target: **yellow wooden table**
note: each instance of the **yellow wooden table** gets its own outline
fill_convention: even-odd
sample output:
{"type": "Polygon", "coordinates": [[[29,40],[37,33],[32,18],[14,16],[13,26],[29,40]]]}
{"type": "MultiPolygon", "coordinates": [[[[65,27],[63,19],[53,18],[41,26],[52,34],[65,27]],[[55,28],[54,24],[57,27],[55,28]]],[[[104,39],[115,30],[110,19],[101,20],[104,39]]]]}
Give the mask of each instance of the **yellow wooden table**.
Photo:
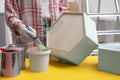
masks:
{"type": "Polygon", "coordinates": [[[31,72],[29,66],[29,61],[30,60],[26,59],[26,69],[21,71],[21,74],[19,76],[12,78],[6,78],[0,77],[0,80],[120,80],[120,75],[110,73],[101,71],[98,70],[98,56],[88,56],[79,66],[75,66],[70,64],[63,63],[57,60],[58,59],[50,58],[50,62],[49,69],[47,72],[42,72],[34,73],[36,72],[31,72]]]}

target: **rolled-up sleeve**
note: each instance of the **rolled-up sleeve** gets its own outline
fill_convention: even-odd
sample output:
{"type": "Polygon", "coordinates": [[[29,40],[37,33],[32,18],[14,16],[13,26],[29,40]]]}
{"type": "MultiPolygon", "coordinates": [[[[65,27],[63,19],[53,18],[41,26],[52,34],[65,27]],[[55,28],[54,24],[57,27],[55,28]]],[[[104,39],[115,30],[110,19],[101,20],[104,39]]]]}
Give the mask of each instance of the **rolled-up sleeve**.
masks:
{"type": "Polygon", "coordinates": [[[22,22],[19,17],[19,8],[17,4],[16,0],[5,0],[5,19],[8,26],[9,27],[13,30],[11,31],[17,32],[15,31],[17,24],[17,23],[22,22]]]}

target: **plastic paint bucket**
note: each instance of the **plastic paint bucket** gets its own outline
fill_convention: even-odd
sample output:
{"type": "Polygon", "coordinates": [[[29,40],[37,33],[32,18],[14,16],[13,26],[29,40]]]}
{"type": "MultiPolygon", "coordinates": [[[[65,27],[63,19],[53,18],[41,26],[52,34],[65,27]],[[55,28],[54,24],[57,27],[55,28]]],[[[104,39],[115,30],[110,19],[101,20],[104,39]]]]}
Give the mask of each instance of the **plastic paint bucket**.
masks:
{"type": "Polygon", "coordinates": [[[49,55],[51,51],[52,50],[49,50],[42,52],[36,47],[32,48],[31,48],[27,50],[28,56],[29,54],[30,64],[30,70],[34,72],[40,72],[47,71],[48,70],[49,60],[49,55]]]}

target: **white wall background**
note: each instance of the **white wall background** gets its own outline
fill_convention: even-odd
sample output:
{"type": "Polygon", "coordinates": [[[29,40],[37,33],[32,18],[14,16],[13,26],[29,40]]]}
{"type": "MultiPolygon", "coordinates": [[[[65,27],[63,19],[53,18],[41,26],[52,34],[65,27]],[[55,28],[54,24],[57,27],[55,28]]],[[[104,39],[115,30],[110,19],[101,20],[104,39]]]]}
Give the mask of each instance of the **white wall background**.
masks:
{"type": "Polygon", "coordinates": [[[0,36],[0,40],[1,44],[0,42],[0,47],[3,46],[8,45],[6,44],[11,44],[12,42],[12,38],[11,33],[8,27],[5,22],[4,17],[4,4],[5,0],[0,0],[0,23],[1,21],[0,26],[0,32],[1,30],[0,36]]]}
{"type": "Polygon", "coordinates": [[[0,0],[0,13],[3,13],[4,11],[4,4],[5,0],[0,0]]]}

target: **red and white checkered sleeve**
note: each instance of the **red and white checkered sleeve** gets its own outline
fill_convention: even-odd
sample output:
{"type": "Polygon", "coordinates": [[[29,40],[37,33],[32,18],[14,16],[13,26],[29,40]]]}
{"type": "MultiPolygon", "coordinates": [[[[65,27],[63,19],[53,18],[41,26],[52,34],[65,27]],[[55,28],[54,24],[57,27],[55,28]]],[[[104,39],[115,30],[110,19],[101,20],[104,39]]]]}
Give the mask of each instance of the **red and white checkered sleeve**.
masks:
{"type": "Polygon", "coordinates": [[[5,0],[5,19],[8,26],[9,27],[12,29],[13,29],[13,32],[15,30],[17,23],[21,22],[21,23],[23,22],[19,19],[18,15],[19,13],[18,12],[18,8],[16,0],[5,0]]]}

